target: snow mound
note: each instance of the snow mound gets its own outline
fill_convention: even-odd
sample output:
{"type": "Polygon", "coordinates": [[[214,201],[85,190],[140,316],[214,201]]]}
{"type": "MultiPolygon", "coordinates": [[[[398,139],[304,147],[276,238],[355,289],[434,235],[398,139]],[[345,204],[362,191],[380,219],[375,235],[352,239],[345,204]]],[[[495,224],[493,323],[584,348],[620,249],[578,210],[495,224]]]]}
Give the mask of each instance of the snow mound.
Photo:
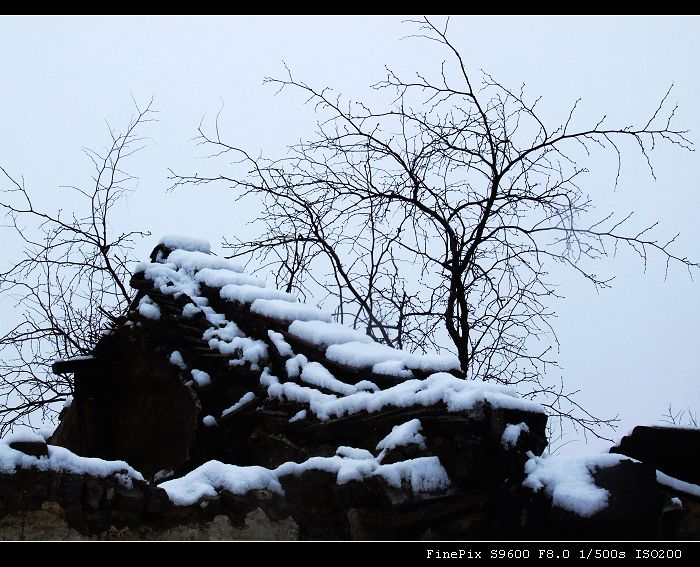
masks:
{"type": "Polygon", "coordinates": [[[366,450],[349,447],[339,447],[335,456],[329,457],[313,457],[302,463],[287,462],[272,470],[258,466],[244,467],[222,463],[218,461],[209,461],[181,478],[170,480],[158,485],[164,489],[173,503],[180,506],[192,505],[205,498],[214,498],[222,490],[241,495],[254,490],[268,490],[280,494],[284,494],[280,480],[283,476],[301,476],[304,472],[314,470],[327,472],[336,476],[336,482],[340,485],[374,476],[382,477],[390,486],[401,488],[405,482],[417,494],[441,491],[450,488],[450,480],[437,457],[423,457],[383,466],[366,450]]]}
{"type": "Polygon", "coordinates": [[[159,486],[165,490],[170,500],[175,504],[181,506],[191,505],[205,498],[215,498],[219,492],[225,490],[234,494],[244,494],[254,490],[262,490],[266,489],[279,494],[283,493],[282,488],[274,471],[258,466],[241,467],[224,463],[214,460],[204,464],[182,477],[161,483],[159,486]]]}
{"type": "Polygon", "coordinates": [[[554,506],[573,512],[582,517],[590,517],[606,508],[608,503],[609,492],[595,485],[592,473],[597,469],[614,467],[624,460],[633,460],[622,455],[612,454],[604,454],[592,456],[546,456],[538,457],[529,452],[530,459],[525,464],[526,478],[522,484],[536,492],[543,490],[551,497],[554,506]]]}
{"type": "Polygon", "coordinates": [[[155,320],[159,320],[161,317],[161,313],[160,309],[157,304],[155,304],[147,294],[140,299],[138,306],[138,310],[140,314],[144,317],[148,319],[155,320]]]}
{"type": "Polygon", "coordinates": [[[123,461],[107,461],[99,458],[81,457],[62,447],[51,445],[47,445],[49,456],[37,457],[27,455],[10,447],[10,443],[17,441],[35,441],[44,442],[44,437],[29,431],[20,431],[0,439],[0,473],[11,474],[18,469],[33,469],[81,475],[88,475],[99,478],[115,476],[121,484],[131,488],[133,480],[144,481],[143,476],[123,461]]]}
{"type": "Polygon", "coordinates": [[[508,424],[505,428],[501,440],[502,446],[507,449],[514,448],[517,444],[521,433],[525,433],[529,432],[529,428],[526,424],[522,422],[518,424],[508,424]]]}
{"type": "Polygon", "coordinates": [[[376,445],[377,450],[389,450],[401,446],[405,446],[413,444],[419,445],[421,448],[425,448],[425,438],[420,432],[422,425],[419,419],[414,419],[402,424],[393,427],[391,432],[376,445]]]}

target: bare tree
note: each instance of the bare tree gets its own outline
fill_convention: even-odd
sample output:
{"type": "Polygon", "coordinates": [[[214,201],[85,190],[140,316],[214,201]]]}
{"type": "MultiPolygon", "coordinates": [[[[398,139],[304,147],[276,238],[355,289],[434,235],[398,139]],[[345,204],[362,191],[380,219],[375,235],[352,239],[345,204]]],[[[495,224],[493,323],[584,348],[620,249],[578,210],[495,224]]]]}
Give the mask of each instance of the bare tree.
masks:
{"type": "Polygon", "coordinates": [[[151,102],[144,109],[136,105],[136,112],[122,133],[109,128],[109,146],[103,151],[84,150],[94,166],[93,183],[87,188],[72,186],[60,188],[71,193],[69,202],[77,204],[70,211],[47,212],[35,204],[36,200],[21,178],[16,177],[0,165],[4,186],[0,186],[0,207],[5,213],[5,227],[11,238],[22,245],[21,256],[0,273],[0,297],[14,300],[18,317],[0,336],[0,434],[18,424],[32,424],[31,417],[39,414],[48,419],[72,393],[72,384],[68,377],[52,375],[50,366],[57,359],[89,355],[99,339],[116,319],[114,314],[122,312],[132,297],[127,282],[130,275],[131,252],[135,239],[148,234],[138,231],[114,233],[110,220],[116,207],[132,189],[135,179],[124,171],[123,163],[147,142],[139,133],[140,127],[153,120],[151,102]]]}
{"type": "Polygon", "coordinates": [[[674,410],[670,403],[667,410],[667,413],[663,414],[661,421],[671,425],[681,427],[696,428],[700,427],[700,423],[697,412],[693,412],[690,407],[680,410],[674,410]]]}
{"type": "Polygon", "coordinates": [[[282,159],[261,159],[222,139],[217,121],[211,135],[200,125],[198,140],[213,157],[232,158],[243,171],[210,175],[172,175],[173,187],[221,182],[230,184],[240,196],[258,194],[263,202],[259,238],[226,241],[234,256],[255,260],[259,269],[273,271],[278,285],[304,296],[314,296],[342,322],[363,330],[385,344],[421,352],[449,345],[458,356],[465,376],[515,385],[526,395],[547,405],[552,414],[599,436],[600,425],[611,425],[615,419],[600,420],[579,406],[561,381],[552,384],[546,373],[556,362],[557,339],[551,324],[556,288],[547,271],[555,263],[570,268],[599,289],[611,282],[592,271],[593,261],[615,253],[620,245],[629,246],[646,263],[648,253],[659,254],[668,266],[674,263],[692,272],[699,264],[673,251],[674,238],[659,241],[652,226],[630,231],[632,213],[619,217],[612,212],[585,223],[594,201],[579,186],[592,148],[611,150],[618,164],[615,186],[620,176],[623,150],[637,150],[654,177],[651,153],[660,144],[693,151],[685,132],[672,125],[676,109],[669,101],[670,88],[646,119],[633,126],[612,125],[605,116],[591,124],[577,125],[578,100],[559,124],[549,126],[523,88],[510,89],[485,72],[475,79],[444,29],[427,19],[415,23],[418,37],[439,43],[449,56],[434,79],[420,73],[408,80],[391,71],[372,88],[389,98],[386,106],[374,109],[361,102],[347,101],[327,88],[318,89],[292,77],[265,80],[281,90],[292,88],[304,93],[320,117],[315,138],[295,144],[282,159]]]}

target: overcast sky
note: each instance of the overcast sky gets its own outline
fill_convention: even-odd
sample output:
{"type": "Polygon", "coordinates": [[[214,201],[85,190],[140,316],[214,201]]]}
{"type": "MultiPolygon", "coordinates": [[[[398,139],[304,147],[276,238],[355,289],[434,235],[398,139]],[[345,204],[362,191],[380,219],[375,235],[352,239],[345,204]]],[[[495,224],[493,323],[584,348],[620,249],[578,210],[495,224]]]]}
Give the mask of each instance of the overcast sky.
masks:
{"type": "MultiPolygon", "coordinates": [[[[225,138],[256,153],[282,155],[286,146],[313,133],[314,115],[297,94],[280,94],[261,84],[265,75],[281,76],[284,60],[298,78],[314,85],[327,85],[352,98],[367,98],[369,85],[384,77],[384,64],[406,74],[416,70],[435,71],[446,56],[435,45],[404,37],[413,31],[399,18],[242,18],[7,18],[0,18],[0,165],[24,179],[29,190],[48,207],[71,207],[60,185],[88,183],[91,170],[81,148],[99,148],[107,143],[105,121],[119,128],[133,112],[132,97],[143,104],[153,97],[159,121],[145,129],[150,145],[130,163],[129,172],[139,177],[139,185],[117,222],[122,228],[151,230],[155,236],[138,251],[144,256],[162,233],[184,233],[208,238],[216,249],[223,236],[245,236],[244,222],[257,211],[234,206],[232,193],[224,189],[183,189],[167,194],[167,168],[188,174],[205,169],[201,151],[190,142],[201,119],[210,120],[222,106],[221,130],[225,138]]],[[[517,88],[524,81],[530,94],[544,96],[540,104],[544,117],[560,122],[575,99],[581,98],[581,120],[606,114],[622,125],[646,120],[671,83],[675,83],[671,99],[678,102],[677,122],[697,144],[700,130],[700,18],[509,18],[464,17],[452,19],[450,36],[472,72],[483,68],[501,82],[517,88]]],[[[635,425],[657,423],[668,408],[700,410],[699,334],[700,288],[678,269],[665,280],[662,263],[652,262],[645,273],[637,258],[624,252],[613,261],[603,262],[598,273],[617,275],[613,289],[598,294],[573,274],[561,274],[559,292],[567,298],[553,305],[559,316],[555,323],[561,344],[561,374],[568,386],[581,388],[580,402],[596,414],[622,416],[618,437],[635,425]]],[[[700,258],[698,154],[664,149],[656,154],[657,182],[650,178],[637,158],[626,160],[618,189],[613,191],[615,156],[594,154],[583,189],[599,204],[599,210],[635,211],[638,225],[661,219],[660,236],[680,233],[678,253],[700,258]]],[[[3,237],[0,261],[4,263],[18,252],[14,241],[3,237]]],[[[12,319],[10,306],[2,302],[0,320],[12,319]]],[[[572,443],[566,451],[582,449],[581,443],[572,443]]],[[[595,450],[608,444],[594,443],[586,449],[595,450]]]]}

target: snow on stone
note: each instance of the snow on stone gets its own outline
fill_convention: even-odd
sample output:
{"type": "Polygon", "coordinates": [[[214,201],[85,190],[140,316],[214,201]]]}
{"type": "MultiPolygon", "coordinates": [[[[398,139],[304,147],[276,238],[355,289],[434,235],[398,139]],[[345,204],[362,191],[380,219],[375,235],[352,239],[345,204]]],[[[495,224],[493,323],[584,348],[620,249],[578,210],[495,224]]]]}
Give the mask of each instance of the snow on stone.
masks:
{"type": "Polygon", "coordinates": [[[147,319],[158,320],[161,318],[161,314],[160,309],[151,299],[148,295],[144,295],[139,302],[138,307],[139,314],[147,319]]]}
{"type": "Polygon", "coordinates": [[[239,467],[235,465],[225,464],[219,461],[213,460],[204,464],[182,477],[161,483],[159,487],[164,489],[173,503],[177,505],[184,506],[193,504],[204,498],[215,498],[219,492],[225,490],[234,494],[244,494],[254,490],[268,490],[281,494],[283,493],[282,488],[274,471],[258,466],[239,467]]]}
{"type": "Polygon", "coordinates": [[[49,456],[41,457],[34,457],[13,449],[8,445],[15,441],[44,441],[43,437],[27,430],[14,433],[0,439],[0,474],[11,474],[18,469],[35,469],[43,471],[65,472],[80,475],[84,474],[96,477],[116,476],[122,485],[130,487],[133,480],[144,480],[142,475],[123,461],[108,461],[96,458],[81,457],[62,447],[47,445],[49,456]]]}
{"type": "Polygon", "coordinates": [[[693,484],[670,476],[658,470],[656,472],[656,479],[659,484],[684,493],[700,498],[700,485],[693,484]]]}
{"type": "Polygon", "coordinates": [[[288,356],[293,356],[294,354],[290,345],[286,341],[281,333],[276,332],[272,330],[268,330],[268,335],[280,355],[285,357],[288,356]]]}
{"type": "Polygon", "coordinates": [[[202,420],[203,425],[206,427],[212,427],[217,425],[217,421],[216,420],[212,415],[206,415],[202,420]]]}
{"type": "Polygon", "coordinates": [[[538,457],[529,452],[529,459],[525,465],[526,478],[522,484],[535,491],[545,490],[546,494],[550,496],[554,506],[571,511],[583,517],[590,517],[607,507],[609,492],[595,485],[592,474],[596,469],[613,467],[623,460],[633,460],[622,455],[612,454],[604,454],[592,456],[546,456],[538,457]]]}
{"type": "Polygon", "coordinates": [[[460,366],[457,357],[453,355],[424,354],[419,355],[397,349],[378,343],[371,343],[356,341],[330,345],[326,351],[326,357],[338,363],[357,368],[377,368],[377,372],[383,374],[392,374],[398,376],[405,375],[405,370],[419,370],[429,372],[459,370],[460,366]]]}
{"type": "Polygon", "coordinates": [[[192,369],[191,372],[193,378],[197,385],[201,387],[208,386],[211,382],[211,378],[209,374],[204,371],[197,369],[192,369]]]}
{"type": "Polygon", "coordinates": [[[364,333],[341,324],[333,322],[328,322],[317,320],[302,321],[296,320],[291,323],[288,329],[289,333],[301,339],[312,343],[322,347],[327,347],[331,345],[351,342],[368,343],[374,343],[373,339],[364,333]]]}
{"type": "Polygon", "coordinates": [[[529,433],[529,428],[526,423],[522,422],[518,424],[508,424],[504,430],[501,439],[502,446],[507,449],[515,447],[517,445],[521,432],[529,433]]]}
{"type": "Polygon", "coordinates": [[[429,493],[448,489],[450,485],[450,480],[438,457],[432,456],[413,459],[385,465],[380,465],[377,469],[375,474],[385,479],[387,483],[397,488],[401,488],[403,481],[407,481],[414,493],[429,493]]]}
{"type": "Polygon", "coordinates": [[[407,380],[387,389],[374,392],[360,391],[341,397],[320,392],[291,382],[280,384],[278,379],[265,371],[261,377],[261,384],[268,387],[268,395],[274,398],[285,399],[309,404],[309,410],[319,419],[323,421],[336,417],[363,412],[377,412],[389,407],[431,406],[444,402],[449,412],[466,411],[471,410],[484,403],[488,403],[495,407],[538,413],[544,413],[544,409],[539,404],[520,398],[514,389],[506,386],[474,380],[464,380],[447,373],[436,373],[423,380],[415,379],[407,380]]]}
{"type": "Polygon", "coordinates": [[[389,450],[401,446],[405,446],[413,444],[419,445],[423,450],[425,447],[425,438],[420,432],[422,425],[419,419],[414,419],[402,424],[393,427],[391,432],[378,443],[376,447],[377,450],[389,450]]]}
{"type": "Polygon", "coordinates": [[[203,283],[208,286],[214,288],[222,288],[228,285],[238,286],[245,285],[259,287],[266,287],[263,281],[247,274],[227,269],[221,269],[203,268],[196,273],[194,277],[197,282],[203,283]]]}
{"type": "MultiPolygon", "coordinates": [[[[387,465],[380,465],[376,459],[368,457],[364,451],[356,455],[363,458],[344,457],[339,454],[333,457],[313,457],[300,464],[289,462],[281,465],[274,471],[279,477],[289,475],[299,476],[308,470],[319,470],[328,472],[336,475],[336,482],[341,485],[354,480],[359,481],[372,476],[380,476],[390,485],[396,487],[402,487],[402,481],[407,481],[414,493],[424,493],[447,489],[450,485],[449,477],[439,461],[438,457],[424,457],[387,465]]],[[[348,450],[353,448],[341,447],[339,451],[349,454],[348,450]]]]}
{"type": "Polygon", "coordinates": [[[169,359],[170,364],[177,366],[182,369],[186,371],[187,367],[181,354],[179,351],[173,351],[170,356],[169,359]]]}
{"type": "Polygon", "coordinates": [[[301,420],[306,419],[307,415],[307,410],[301,410],[289,419],[289,423],[292,423],[301,420]]]}
{"type": "Polygon", "coordinates": [[[178,235],[166,235],[158,242],[161,244],[173,250],[176,249],[180,249],[188,251],[198,251],[208,254],[212,251],[208,241],[201,239],[178,235]]]}
{"type": "Polygon", "coordinates": [[[368,450],[344,446],[340,446],[333,457],[313,457],[301,463],[287,462],[273,470],[258,466],[247,466],[243,467],[214,461],[207,462],[183,477],[167,481],[158,486],[164,489],[173,503],[182,506],[194,504],[205,498],[214,498],[220,492],[225,490],[234,494],[244,494],[254,490],[266,489],[280,494],[284,494],[280,480],[284,476],[300,476],[307,471],[324,471],[334,475],[337,483],[341,485],[355,480],[359,481],[372,476],[378,476],[384,479],[389,485],[400,488],[407,482],[414,493],[425,493],[445,490],[450,487],[450,480],[437,457],[423,457],[383,466],[368,450]]]}
{"type": "Polygon", "coordinates": [[[370,452],[364,449],[359,448],[355,448],[347,446],[339,446],[336,451],[336,455],[341,457],[359,460],[364,459],[375,459],[374,455],[370,452]]]}
{"type": "Polygon", "coordinates": [[[358,389],[353,385],[345,383],[337,379],[321,364],[317,362],[309,362],[304,365],[300,376],[302,381],[317,387],[332,391],[332,392],[344,395],[349,395],[355,393],[358,389]]]}
{"type": "Polygon", "coordinates": [[[281,321],[306,321],[315,320],[331,322],[331,315],[312,306],[302,303],[293,303],[278,299],[256,299],[252,304],[250,308],[252,312],[281,321]]]}
{"type": "Polygon", "coordinates": [[[682,500],[681,499],[677,497],[673,497],[672,499],[671,497],[671,503],[674,507],[678,508],[682,508],[683,506],[682,500]]]}
{"type": "Polygon", "coordinates": [[[248,392],[242,396],[238,401],[230,407],[224,410],[221,415],[223,417],[231,413],[244,406],[250,402],[257,396],[252,392],[248,392]]]}

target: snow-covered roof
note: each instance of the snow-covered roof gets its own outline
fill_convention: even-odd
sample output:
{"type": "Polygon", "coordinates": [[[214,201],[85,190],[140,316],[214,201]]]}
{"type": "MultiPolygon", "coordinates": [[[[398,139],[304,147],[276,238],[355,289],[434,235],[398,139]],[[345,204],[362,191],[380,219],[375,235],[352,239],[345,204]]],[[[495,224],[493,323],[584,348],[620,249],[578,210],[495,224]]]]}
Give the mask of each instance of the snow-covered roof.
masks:
{"type": "MultiPolygon", "coordinates": [[[[499,384],[461,380],[458,360],[453,354],[415,354],[378,343],[361,331],[334,322],[332,316],[314,306],[300,302],[292,295],[267,286],[258,278],[248,275],[238,263],[207,253],[210,248],[206,242],[171,236],[163,239],[151,262],[139,266],[131,284],[142,290],[135,307],[140,317],[158,322],[163,304],[173,300],[183,307],[178,314],[171,309],[169,316],[190,320],[196,317],[207,324],[200,337],[212,351],[228,356],[228,366],[244,366],[260,372],[260,385],[269,398],[298,404],[308,410],[307,417],[323,420],[355,413],[380,411],[388,407],[439,406],[451,412],[467,411],[481,404],[543,414],[542,406],[520,397],[514,389],[499,384]],[[267,328],[266,336],[256,336],[255,326],[267,328]]],[[[197,387],[205,387],[211,383],[202,373],[207,369],[190,368],[197,387]]],[[[179,365],[183,356],[178,352],[171,355],[179,365]]]]}
{"type": "MultiPolygon", "coordinates": [[[[429,493],[446,495],[458,484],[466,482],[459,452],[449,451],[454,440],[485,437],[483,444],[503,453],[544,448],[544,409],[505,385],[463,379],[456,356],[449,353],[417,354],[380,344],[360,330],[344,326],[317,306],[301,302],[293,295],[269,286],[235,262],[212,254],[208,242],[169,235],[154,249],[149,262],[138,264],[130,283],[138,292],[127,312],[99,343],[89,366],[77,360],[61,364],[62,372],[85,372],[80,384],[95,384],[95,405],[106,415],[112,415],[111,405],[118,404],[119,420],[110,427],[87,423],[83,428],[95,428],[93,454],[113,454],[123,458],[147,477],[166,481],[161,484],[175,504],[190,504],[224,491],[237,494],[263,489],[279,493],[289,478],[321,471],[334,477],[338,485],[358,481],[381,485],[410,499],[429,493]],[[510,421],[520,424],[517,436],[511,432],[501,439],[510,421]],[[168,419],[177,422],[180,439],[169,430],[168,419]],[[107,386],[102,395],[98,389],[110,380],[124,383],[107,386]],[[119,402],[113,392],[132,391],[119,402]],[[137,449],[148,438],[150,450],[137,449]],[[441,425],[448,415],[449,426],[441,425]]],[[[72,404],[52,440],[83,454],[77,405],[72,404]]]]}

